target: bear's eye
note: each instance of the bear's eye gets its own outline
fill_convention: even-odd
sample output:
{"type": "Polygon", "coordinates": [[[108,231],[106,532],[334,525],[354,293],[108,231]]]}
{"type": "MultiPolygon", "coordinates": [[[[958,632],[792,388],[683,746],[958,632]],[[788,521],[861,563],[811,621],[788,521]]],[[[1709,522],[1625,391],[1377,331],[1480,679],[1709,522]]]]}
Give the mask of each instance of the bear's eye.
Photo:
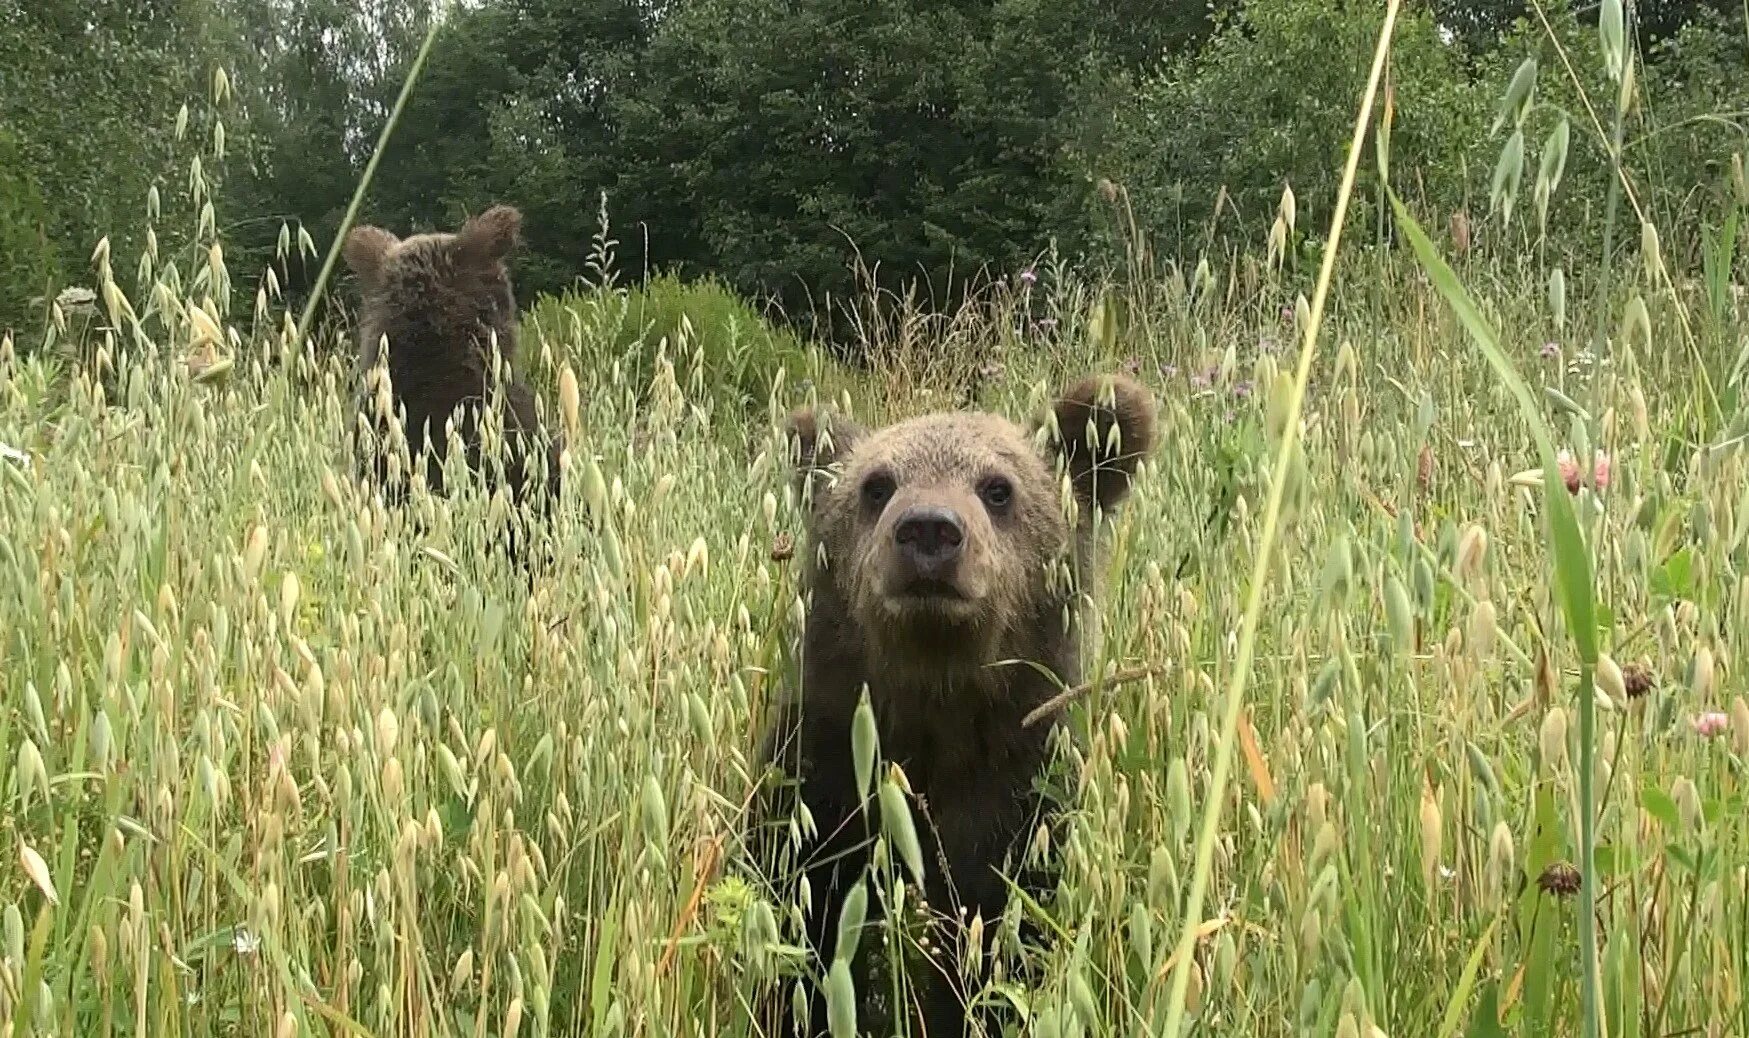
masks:
{"type": "Polygon", "coordinates": [[[876,473],[866,478],[861,487],[862,500],[873,509],[883,507],[895,493],[896,487],[895,482],[891,476],[885,473],[876,473]]]}
{"type": "Polygon", "coordinates": [[[980,490],[980,495],[987,507],[994,509],[1002,509],[1008,506],[1012,500],[1013,490],[1011,482],[1005,478],[999,477],[993,477],[985,482],[980,490]]]}

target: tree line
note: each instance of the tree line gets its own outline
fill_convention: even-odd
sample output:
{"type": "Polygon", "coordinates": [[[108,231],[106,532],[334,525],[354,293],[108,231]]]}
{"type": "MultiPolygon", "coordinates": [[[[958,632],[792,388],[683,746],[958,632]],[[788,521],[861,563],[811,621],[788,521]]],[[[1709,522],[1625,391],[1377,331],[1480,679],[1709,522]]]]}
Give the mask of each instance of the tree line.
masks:
{"type": "MultiPolygon", "coordinates": [[[[86,276],[91,245],[103,234],[124,245],[140,232],[149,183],[173,198],[189,172],[172,120],[222,66],[236,90],[225,155],[208,157],[237,256],[266,264],[287,222],[326,249],[427,26],[440,17],[440,33],[369,190],[362,217],[404,231],[447,225],[502,200],[524,210],[529,244],[518,268],[522,293],[562,290],[585,270],[604,214],[626,271],[709,274],[827,332],[838,302],[873,284],[945,304],[983,277],[1014,275],[1050,251],[1087,263],[1115,263],[1137,236],[1168,257],[1262,243],[1284,183],[1294,186],[1304,237],[1327,215],[1383,4],[1348,0],[489,0],[464,5],[355,0],[0,0],[0,324],[27,325],[33,300],[86,276]]],[[[1437,215],[1463,210],[1495,240],[1514,244],[1537,229],[1489,218],[1489,182],[1499,142],[1489,123],[1513,69],[1529,55],[1545,63],[1536,120],[1572,123],[1574,151],[1549,242],[1581,256],[1595,253],[1592,221],[1610,177],[1578,90],[1604,99],[1593,9],[1515,0],[1411,0],[1399,21],[1391,70],[1391,174],[1396,191],[1437,215]]],[[[1696,212],[1694,193],[1723,190],[1749,109],[1749,27],[1736,0],[1651,0],[1633,6],[1648,102],[1634,112],[1629,160],[1650,209],[1677,222],[1696,212]]],[[[278,273],[294,293],[314,275],[315,263],[286,263],[278,273]]]]}

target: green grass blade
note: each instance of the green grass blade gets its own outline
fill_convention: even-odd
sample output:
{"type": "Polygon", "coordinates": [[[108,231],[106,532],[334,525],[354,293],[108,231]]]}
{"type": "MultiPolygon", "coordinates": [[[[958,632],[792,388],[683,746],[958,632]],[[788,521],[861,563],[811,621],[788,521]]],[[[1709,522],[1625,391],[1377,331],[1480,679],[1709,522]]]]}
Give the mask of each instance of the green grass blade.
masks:
{"type": "Polygon", "coordinates": [[[1397,219],[1412,244],[1418,260],[1498,376],[1512,392],[1542,454],[1545,477],[1543,481],[1557,594],[1581,660],[1577,708],[1580,720],[1580,748],[1578,765],[1581,891],[1577,909],[1579,913],[1585,1035],[1594,1038],[1599,1032],[1600,985],[1596,927],[1594,758],[1596,741],[1593,678],[1599,648],[1591,561],[1566,487],[1556,476],[1557,458],[1551,434],[1533,395],[1504,352],[1494,332],[1457,277],[1393,191],[1390,200],[1397,219]]]}

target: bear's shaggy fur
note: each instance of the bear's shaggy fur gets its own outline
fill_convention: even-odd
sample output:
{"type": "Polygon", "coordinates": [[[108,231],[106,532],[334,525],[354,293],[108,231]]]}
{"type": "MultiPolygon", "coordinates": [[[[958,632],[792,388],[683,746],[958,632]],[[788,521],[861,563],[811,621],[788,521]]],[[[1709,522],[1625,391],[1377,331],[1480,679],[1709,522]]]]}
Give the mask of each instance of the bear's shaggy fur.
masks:
{"type": "MultiPolygon", "coordinates": [[[[1009,896],[1001,870],[1018,868],[1044,804],[1036,782],[1046,766],[1054,719],[1023,728],[1022,717],[1079,678],[1078,641],[1072,617],[1094,574],[1097,510],[1112,510],[1128,495],[1137,465],[1157,440],[1155,403],[1142,386],[1119,376],[1089,378],[1064,390],[1037,436],[998,415],[970,412],[930,414],[871,432],[801,410],[789,419],[792,449],[799,454],[798,484],[812,496],[806,584],[810,599],[804,637],[800,694],[780,706],[761,753],[790,780],[762,788],[755,807],[754,853],[775,879],[790,848],[785,823],[799,795],[818,835],[803,841],[796,870],[806,875],[811,896],[806,932],[823,973],[831,963],[843,898],[864,874],[882,813],[874,803],[861,810],[851,746],[852,719],[866,684],[883,758],[901,764],[915,799],[912,805],[926,869],[925,895],[931,915],[965,924],[978,915],[993,933],[1009,896]],[[1069,480],[1075,507],[1066,510],[1059,464],[1069,480]]],[[[911,1020],[920,1016],[930,1038],[965,1034],[970,1024],[959,965],[949,953],[912,974],[911,1020]]],[[[895,1034],[891,1022],[868,1021],[870,990],[890,986],[884,971],[859,979],[859,1030],[895,1034]]],[[[825,1033],[824,999],[815,992],[802,1034],[825,1033]]],[[[1052,880],[1044,869],[1021,874],[1021,884],[1042,891],[1052,880]]],[[[948,928],[931,938],[942,951],[960,947],[958,930],[948,928]]],[[[797,1024],[785,1004],[781,1011],[790,1034],[797,1024]]]]}
{"type": "Polygon", "coordinates": [[[356,440],[364,467],[393,499],[405,492],[400,480],[393,480],[383,444],[392,434],[367,383],[386,335],[392,403],[414,465],[424,458],[426,483],[434,492],[443,493],[442,458],[447,442],[447,424],[454,419],[471,470],[479,474],[483,466],[481,411],[495,389],[503,392],[504,472],[512,498],[520,504],[530,490],[557,491],[561,443],[555,436],[548,445],[545,487],[528,486],[535,465],[528,451],[541,432],[533,394],[514,374],[518,340],[516,303],[506,260],[518,241],[521,219],[517,209],[500,204],[466,221],[457,232],[417,234],[404,240],[377,226],[360,226],[351,231],[342,250],[362,289],[354,419],[374,429],[376,445],[356,440]],[[494,378],[491,350],[494,339],[503,363],[503,379],[494,378]]]}

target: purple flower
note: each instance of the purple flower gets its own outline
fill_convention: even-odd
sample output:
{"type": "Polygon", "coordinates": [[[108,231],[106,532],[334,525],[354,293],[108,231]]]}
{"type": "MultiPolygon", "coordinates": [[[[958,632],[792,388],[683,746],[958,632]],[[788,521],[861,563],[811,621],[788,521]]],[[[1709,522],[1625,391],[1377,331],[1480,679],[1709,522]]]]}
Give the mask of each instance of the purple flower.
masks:
{"type": "Polygon", "coordinates": [[[1237,382],[1233,387],[1233,392],[1235,396],[1241,399],[1247,398],[1251,395],[1253,388],[1253,383],[1248,380],[1237,382]]]}
{"type": "Polygon", "coordinates": [[[1035,271],[1030,267],[1019,273],[1019,280],[1025,285],[1030,286],[1036,282],[1037,276],[1035,271]]]}
{"type": "Polygon", "coordinates": [[[1213,379],[1211,374],[1202,372],[1190,374],[1189,380],[1193,389],[1198,390],[1207,390],[1212,384],[1213,379]]]}
{"type": "Polygon", "coordinates": [[[1179,373],[1179,369],[1177,365],[1171,364],[1162,364],[1160,369],[1163,376],[1167,378],[1176,378],[1179,373]]]}
{"type": "Polygon", "coordinates": [[[1697,714],[1691,721],[1691,725],[1696,733],[1704,738],[1712,738],[1730,730],[1730,717],[1723,712],[1711,711],[1697,714]]]}
{"type": "Polygon", "coordinates": [[[1546,360],[1558,358],[1561,352],[1559,344],[1553,341],[1548,341],[1543,344],[1540,351],[1540,355],[1542,359],[1546,360]]]}
{"type": "Polygon", "coordinates": [[[1280,318],[1283,324],[1287,324],[1291,325],[1294,319],[1294,310],[1292,306],[1285,305],[1280,308],[1280,318]]]}

